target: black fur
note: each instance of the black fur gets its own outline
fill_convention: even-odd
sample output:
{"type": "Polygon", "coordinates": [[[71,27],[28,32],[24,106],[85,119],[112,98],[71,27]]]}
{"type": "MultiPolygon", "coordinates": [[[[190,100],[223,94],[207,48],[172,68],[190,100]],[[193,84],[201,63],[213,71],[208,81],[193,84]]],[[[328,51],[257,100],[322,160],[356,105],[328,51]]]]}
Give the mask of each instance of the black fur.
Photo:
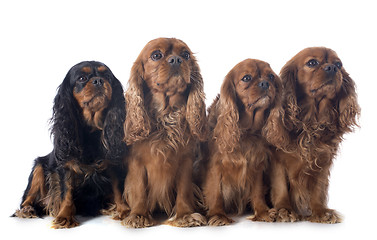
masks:
{"type": "MultiPolygon", "coordinates": [[[[119,179],[124,179],[125,171],[122,165],[122,161],[126,151],[126,147],[123,141],[124,136],[123,125],[125,117],[125,101],[121,84],[110,70],[98,72],[97,67],[106,65],[99,62],[91,61],[84,61],[72,67],[59,87],[54,101],[53,114],[51,121],[51,132],[54,148],[52,152],[46,156],[37,158],[29,178],[29,182],[22,199],[21,208],[22,212],[22,204],[28,196],[32,182],[34,169],[38,166],[42,167],[45,179],[46,196],[37,195],[32,204],[36,216],[41,216],[45,214],[55,214],[50,206],[55,204],[57,200],[63,201],[66,191],[66,181],[68,180],[72,182],[75,209],[77,214],[93,216],[98,214],[101,209],[106,207],[111,202],[112,186],[111,179],[115,177],[119,179]],[[95,77],[102,77],[108,80],[112,89],[112,98],[103,113],[103,130],[93,130],[93,127],[87,125],[83,118],[82,110],[74,97],[73,93],[77,78],[82,74],[81,69],[86,66],[90,66],[94,71],[88,74],[88,78],[95,77]],[[74,171],[66,166],[69,161],[75,161],[80,171],[74,171]]],[[[15,216],[21,216],[16,211],[15,216]]]]}

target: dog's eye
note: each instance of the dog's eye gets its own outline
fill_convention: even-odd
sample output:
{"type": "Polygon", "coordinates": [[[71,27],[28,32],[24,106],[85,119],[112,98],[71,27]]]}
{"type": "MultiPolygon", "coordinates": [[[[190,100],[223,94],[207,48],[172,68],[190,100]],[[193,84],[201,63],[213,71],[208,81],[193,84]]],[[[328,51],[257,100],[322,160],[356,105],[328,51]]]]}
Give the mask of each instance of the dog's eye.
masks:
{"type": "Polygon", "coordinates": [[[154,61],[156,61],[162,58],[163,56],[163,55],[160,50],[158,50],[154,51],[151,55],[151,59],[154,61]]]}
{"type": "Polygon", "coordinates": [[[189,60],[190,58],[190,53],[188,51],[184,51],[181,55],[185,60],[189,60]]]}
{"type": "Polygon", "coordinates": [[[241,80],[244,82],[248,82],[252,80],[252,79],[251,75],[245,75],[241,80]]]}
{"type": "Polygon", "coordinates": [[[319,63],[316,59],[312,59],[310,60],[305,64],[309,67],[314,67],[318,65],[319,63]]]}
{"type": "Polygon", "coordinates": [[[275,77],[272,73],[268,75],[268,77],[270,80],[274,80],[275,78],[275,77]]]}
{"type": "Polygon", "coordinates": [[[336,62],[335,65],[337,68],[341,69],[342,67],[342,63],[340,62],[336,62]]]}
{"type": "Polygon", "coordinates": [[[83,76],[79,77],[77,81],[80,82],[84,82],[88,79],[87,78],[86,76],[83,76]]]}

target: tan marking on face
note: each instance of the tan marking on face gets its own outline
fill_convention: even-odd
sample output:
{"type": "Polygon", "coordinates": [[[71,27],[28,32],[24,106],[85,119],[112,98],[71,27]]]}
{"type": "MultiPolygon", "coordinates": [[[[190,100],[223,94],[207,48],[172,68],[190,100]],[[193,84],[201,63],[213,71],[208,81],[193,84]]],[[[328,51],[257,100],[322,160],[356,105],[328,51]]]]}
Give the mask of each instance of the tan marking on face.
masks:
{"type": "Polygon", "coordinates": [[[92,68],[88,66],[86,66],[82,68],[81,71],[87,73],[91,73],[92,72],[92,68]]]}
{"type": "Polygon", "coordinates": [[[96,69],[100,72],[103,72],[107,70],[106,66],[100,66],[96,69]]]}

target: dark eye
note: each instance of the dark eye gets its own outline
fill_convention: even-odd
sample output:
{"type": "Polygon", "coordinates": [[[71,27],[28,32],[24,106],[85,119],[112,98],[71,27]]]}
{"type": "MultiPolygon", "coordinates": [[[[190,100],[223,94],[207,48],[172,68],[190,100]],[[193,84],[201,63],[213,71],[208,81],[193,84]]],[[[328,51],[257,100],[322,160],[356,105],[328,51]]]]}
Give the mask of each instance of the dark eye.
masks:
{"type": "Polygon", "coordinates": [[[269,74],[268,76],[270,80],[274,80],[275,78],[276,77],[272,74],[269,74]]]}
{"type": "Polygon", "coordinates": [[[252,80],[252,79],[251,75],[245,75],[241,80],[244,82],[248,82],[252,80]]]}
{"type": "Polygon", "coordinates": [[[190,58],[190,53],[186,51],[184,51],[181,55],[185,60],[189,60],[190,58]]]}
{"type": "Polygon", "coordinates": [[[342,63],[340,62],[336,62],[335,65],[337,68],[341,69],[342,67],[342,63]]]}
{"type": "Polygon", "coordinates": [[[309,67],[314,67],[318,65],[319,63],[316,59],[312,59],[310,60],[305,64],[309,67]]]}
{"type": "Polygon", "coordinates": [[[77,81],[79,82],[83,82],[87,81],[87,77],[86,76],[83,76],[79,77],[77,81]]]}
{"type": "Polygon", "coordinates": [[[151,55],[151,59],[154,61],[156,61],[162,58],[163,56],[163,55],[160,50],[158,50],[154,51],[151,55]]]}

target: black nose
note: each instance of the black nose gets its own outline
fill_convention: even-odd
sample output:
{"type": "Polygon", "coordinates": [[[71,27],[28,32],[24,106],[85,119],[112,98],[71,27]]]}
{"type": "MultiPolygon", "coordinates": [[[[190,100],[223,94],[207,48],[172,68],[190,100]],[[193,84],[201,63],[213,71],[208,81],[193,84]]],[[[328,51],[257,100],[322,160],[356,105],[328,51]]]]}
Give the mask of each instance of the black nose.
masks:
{"type": "Polygon", "coordinates": [[[258,85],[258,87],[264,90],[267,90],[269,87],[269,83],[266,81],[261,81],[258,85]]]}
{"type": "Polygon", "coordinates": [[[96,77],[94,79],[93,77],[92,84],[95,86],[99,86],[97,87],[102,86],[103,86],[104,82],[102,78],[96,77]]]}
{"type": "Polygon", "coordinates": [[[182,62],[182,58],[178,56],[170,56],[172,57],[168,58],[168,61],[171,66],[179,66],[182,62]]]}
{"type": "Polygon", "coordinates": [[[335,74],[337,71],[337,67],[335,65],[331,64],[328,65],[327,64],[324,68],[324,71],[328,74],[335,74]]]}

